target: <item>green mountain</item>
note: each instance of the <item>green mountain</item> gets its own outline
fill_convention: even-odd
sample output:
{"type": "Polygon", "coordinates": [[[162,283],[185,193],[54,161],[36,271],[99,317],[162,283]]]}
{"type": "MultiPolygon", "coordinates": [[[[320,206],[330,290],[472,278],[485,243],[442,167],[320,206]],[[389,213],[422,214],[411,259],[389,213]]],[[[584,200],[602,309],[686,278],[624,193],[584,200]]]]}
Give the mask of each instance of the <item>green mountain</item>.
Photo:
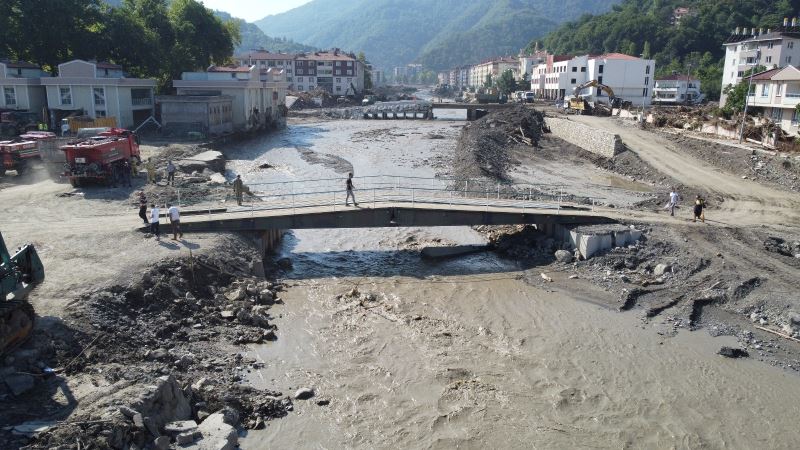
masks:
{"type": "Polygon", "coordinates": [[[774,29],[782,24],[783,17],[793,17],[800,8],[800,0],[625,0],[603,15],[586,15],[573,22],[566,23],[543,39],[545,49],[558,54],[570,54],[616,52],[638,55],[643,53],[655,59],[658,75],[689,71],[701,79],[701,88],[709,99],[717,99],[720,93],[724,55],[723,43],[736,27],[760,27],[774,29]],[[679,25],[673,23],[673,11],[679,7],[689,8],[690,14],[681,18],[679,25]]]}
{"type": "Polygon", "coordinates": [[[223,20],[231,20],[239,24],[241,41],[236,48],[236,53],[245,52],[251,50],[263,48],[275,52],[297,53],[304,52],[311,52],[317,50],[317,48],[298,43],[289,38],[281,37],[272,37],[268,36],[257,26],[241,19],[232,17],[230,14],[220,11],[214,11],[215,14],[223,20]]]}
{"type": "Polygon", "coordinates": [[[386,69],[414,62],[420,62],[433,69],[449,68],[456,65],[471,63],[493,56],[515,54],[533,39],[543,36],[564,21],[576,19],[587,13],[598,13],[606,11],[618,0],[352,0],[345,2],[338,0],[314,0],[307,4],[281,14],[270,16],[255,22],[267,35],[289,37],[322,48],[338,47],[346,50],[363,51],[376,66],[386,69]]]}

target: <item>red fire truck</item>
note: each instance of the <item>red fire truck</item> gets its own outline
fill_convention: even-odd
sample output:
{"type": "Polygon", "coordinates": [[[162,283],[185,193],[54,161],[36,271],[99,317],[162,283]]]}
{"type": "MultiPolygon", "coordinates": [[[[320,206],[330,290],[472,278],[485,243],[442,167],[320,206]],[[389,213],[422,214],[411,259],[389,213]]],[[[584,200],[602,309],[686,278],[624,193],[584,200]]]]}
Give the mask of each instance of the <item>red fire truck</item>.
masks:
{"type": "Polygon", "coordinates": [[[114,177],[121,173],[123,161],[140,160],[140,155],[138,137],[128,129],[112,128],[92,137],[62,146],[61,150],[65,153],[66,161],[66,171],[65,176],[69,178],[71,184],[76,187],[80,186],[83,182],[92,180],[104,183],[111,183],[114,177]]]}
{"type": "Polygon", "coordinates": [[[32,159],[39,158],[39,152],[37,143],[33,141],[24,140],[26,141],[0,141],[0,176],[4,175],[7,170],[15,170],[19,176],[28,168],[29,163],[32,159]]]}

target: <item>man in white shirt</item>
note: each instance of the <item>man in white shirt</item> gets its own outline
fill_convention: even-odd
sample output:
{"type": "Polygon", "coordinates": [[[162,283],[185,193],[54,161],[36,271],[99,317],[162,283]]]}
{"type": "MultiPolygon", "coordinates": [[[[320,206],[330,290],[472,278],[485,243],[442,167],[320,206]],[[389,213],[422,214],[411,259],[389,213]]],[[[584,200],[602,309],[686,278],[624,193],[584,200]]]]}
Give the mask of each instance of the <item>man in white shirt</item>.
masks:
{"type": "Polygon", "coordinates": [[[173,240],[177,240],[179,236],[181,239],[183,236],[182,232],[180,228],[180,215],[179,210],[176,206],[172,205],[168,205],[168,216],[172,227],[173,235],[173,240]]]}
{"type": "Polygon", "coordinates": [[[151,204],[150,223],[151,229],[151,233],[155,235],[157,240],[160,240],[160,210],[155,204],[151,204]]]}
{"type": "Polygon", "coordinates": [[[669,201],[664,209],[670,209],[670,215],[674,217],[674,211],[680,199],[680,195],[676,192],[675,188],[671,188],[671,191],[669,195],[669,201]]]}

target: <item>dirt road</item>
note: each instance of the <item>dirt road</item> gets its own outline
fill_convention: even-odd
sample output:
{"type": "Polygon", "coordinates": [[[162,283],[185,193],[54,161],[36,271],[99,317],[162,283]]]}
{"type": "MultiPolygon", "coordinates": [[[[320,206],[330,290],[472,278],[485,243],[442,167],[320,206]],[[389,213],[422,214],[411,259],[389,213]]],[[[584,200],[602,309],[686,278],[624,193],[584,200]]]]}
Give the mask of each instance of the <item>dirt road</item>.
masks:
{"type": "MultiPolygon", "coordinates": [[[[574,116],[572,119],[590,126],[618,134],[629,149],[638,154],[640,158],[658,170],[674,178],[683,184],[719,194],[724,200],[723,204],[713,205],[715,220],[726,225],[737,226],[768,225],[781,227],[800,225],[800,198],[795,194],[777,190],[723,171],[705,162],[684,153],[670,141],[654,133],[621,124],[618,120],[600,117],[584,116],[574,116]]],[[[693,192],[682,192],[685,202],[693,198],[693,192]]]]}

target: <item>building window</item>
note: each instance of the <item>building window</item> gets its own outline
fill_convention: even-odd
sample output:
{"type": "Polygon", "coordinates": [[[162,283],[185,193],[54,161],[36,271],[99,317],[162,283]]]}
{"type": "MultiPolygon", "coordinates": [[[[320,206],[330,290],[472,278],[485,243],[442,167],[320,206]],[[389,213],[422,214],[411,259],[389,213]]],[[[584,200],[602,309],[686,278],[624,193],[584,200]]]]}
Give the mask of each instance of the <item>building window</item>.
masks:
{"type": "Polygon", "coordinates": [[[297,77],[297,81],[299,82],[303,82],[304,80],[304,78],[302,77],[297,77]]]}
{"type": "Polygon", "coordinates": [[[304,86],[303,85],[299,85],[298,88],[299,91],[303,91],[304,90],[304,86]]]}
{"type": "Polygon", "coordinates": [[[786,64],[791,63],[792,58],[791,56],[787,56],[786,59],[786,63],[788,63],[786,64]]]}
{"type": "Polygon", "coordinates": [[[738,71],[736,76],[740,78],[744,76],[744,72],[742,71],[738,71]]]}
{"type": "Polygon", "coordinates": [[[5,102],[6,107],[7,106],[14,106],[17,104],[16,97],[15,88],[13,87],[5,87],[3,90],[5,102]]]}
{"type": "Polygon", "coordinates": [[[61,87],[59,88],[60,96],[60,104],[63,105],[72,105],[71,88],[69,87],[61,87]]]}
{"type": "Polygon", "coordinates": [[[767,45],[768,50],[769,49],[772,49],[773,47],[773,42],[769,42],[767,45]]]}
{"type": "Polygon", "coordinates": [[[580,72],[585,73],[586,71],[586,67],[581,67],[581,68],[580,72]]]}
{"type": "Polygon", "coordinates": [[[772,111],[772,117],[773,121],[777,122],[782,120],[783,110],[784,109],[778,108],[773,108],[772,111]]]}
{"type": "Polygon", "coordinates": [[[762,89],[761,96],[763,97],[767,97],[769,94],[769,85],[765,84],[763,86],[762,84],[762,89]]]}
{"type": "Polygon", "coordinates": [[[107,117],[107,112],[104,110],[96,110],[95,112],[95,116],[96,118],[103,117],[107,117]]]}
{"type": "Polygon", "coordinates": [[[336,86],[336,90],[337,92],[341,92],[341,86],[336,86]]]}
{"type": "Polygon", "coordinates": [[[651,69],[649,65],[647,65],[646,68],[646,72],[644,73],[649,74],[650,74],[650,71],[651,69]]]}
{"type": "Polygon", "coordinates": [[[788,41],[787,43],[787,47],[790,49],[794,48],[793,47],[794,41],[788,41]]]}
{"type": "Polygon", "coordinates": [[[643,83],[647,86],[649,86],[649,77],[645,77],[645,83],[643,83]]]}
{"type": "Polygon", "coordinates": [[[778,84],[777,86],[776,84],[776,91],[775,95],[779,97],[780,96],[782,95],[783,86],[782,84],[778,84]]]}
{"type": "Polygon", "coordinates": [[[798,119],[798,114],[797,109],[793,109],[792,112],[791,123],[793,126],[797,126],[799,122],[798,119]]]}
{"type": "Polygon", "coordinates": [[[577,72],[577,67],[573,66],[572,68],[572,72],[577,72]]]}
{"type": "Polygon", "coordinates": [[[766,64],[767,63],[771,63],[772,59],[772,57],[771,56],[767,56],[765,59],[766,64]]]}
{"type": "Polygon", "coordinates": [[[642,95],[643,97],[647,97],[648,93],[648,89],[646,88],[643,89],[643,93],[642,95]]]}
{"type": "Polygon", "coordinates": [[[604,70],[604,64],[603,66],[602,64],[598,66],[598,73],[602,74],[604,70]]]}
{"type": "Polygon", "coordinates": [[[571,79],[571,84],[576,84],[576,79],[574,78],[571,79]]]}
{"type": "Polygon", "coordinates": [[[94,104],[97,106],[105,106],[105,93],[104,88],[100,87],[94,87],[93,90],[94,104]]]}
{"type": "Polygon", "coordinates": [[[602,84],[603,82],[603,78],[604,77],[600,76],[598,78],[598,83],[602,84]]]}
{"type": "Polygon", "coordinates": [[[341,83],[341,78],[336,78],[336,83],[341,83]]]}

